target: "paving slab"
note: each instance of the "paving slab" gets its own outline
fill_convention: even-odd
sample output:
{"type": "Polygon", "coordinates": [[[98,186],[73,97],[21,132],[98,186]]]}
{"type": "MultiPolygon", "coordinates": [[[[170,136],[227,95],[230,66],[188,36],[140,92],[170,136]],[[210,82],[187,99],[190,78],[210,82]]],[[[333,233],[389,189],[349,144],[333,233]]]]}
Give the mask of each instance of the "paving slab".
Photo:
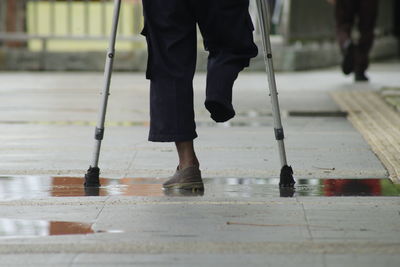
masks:
{"type": "Polygon", "coordinates": [[[331,267],[352,266],[358,267],[371,266],[380,266],[395,267],[399,265],[398,256],[394,255],[388,255],[384,258],[380,258],[375,255],[325,255],[303,254],[291,254],[290,256],[279,254],[271,254],[267,255],[259,254],[244,255],[230,254],[219,255],[201,254],[192,255],[182,254],[145,255],[119,254],[96,254],[82,253],[80,254],[57,254],[50,256],[46,254],[25,254],[3,255],[2,258],[3,263],[8,266],[26,266],[23,260],[29,258],[32,265],[51,266],[126,266],[130,266],[134,265],[141,266],[206,266],[204,265],[213,266],[218,262],[218,266],[242,266],[246,265],[255,266],[274,266],[278,265],[291,266],[327,266],[331,267]],[[42,262],[44,257],[47,259],[48,264],[42,262]]]}
{"type": "Polygon", "coordinates": [[[206,183],[206,191],[202,194],[168,194],[160,190],[161,184],[172,171],[177,161],[172,144],[147,143],[148,121],[148,83],[141,74],[116,73],[113,79],[106,133],[101,158],[101,164],[104,186],[97,191],[85,192],[80,179],[90,162],[99,91],[102,81],[102,73],[0,73],[1,84],[0,123],[2,127],[0,174],[0,250],[2,266],[125,266],[129,265],[160,266],[244,266],[396,266],[400,264],[399,188],[387,180],[388,173],[362,136],[350,123],[329,94],[333,91],[379,91],[381,87],[396,87],[400,82],[398,61],[372,65],[370,84],[354,84],[351,79],[342,77],[337,68],[307,72],[279,73],[277,77],[285,129],[288,157],[296,172],[298,190],[284,197],[278,187],[279,162],[273,134],[271,113],[264,73],[243,73],[236,84],[234,94],[237,117],[229,123],[218,125],[212,122],[203,106],[205,75],[200,73],[195,79],[195,106],[199,137],[196,145],[206,183]],[[64,180],[76,179],[72,184],[61,184],[64,180]]]}
{"type": "MultiPolygon", "coordinates": [[[[294,166],[298,178],[314,178],[318,177],[329,178],[387,178],[387,172],[371,151],[369,146],[344,118],[316,118],[311,120],[304,118],[291,118],[286,120],[287,151],[290,164],[294,166]],[[323,168],[330,168],[335,170],[328,173],[323,168]]],[[[21,125],[8,125],[0,138],[5,145],[0,149],[4,151],[0,173],[4,175],[30,175],[43,174],[83,176],[90,162],[93,145],[92,136],[93,128],[88,126],[61,126],[29,125],[29,132],[21,125]]],[[[279,163],[278,152],[271,127],[224,127],[215,126],[198,128],[199,136],[196,145],[203,171],[205,177],[276,177],[279,173],[279,163]]],[[[100,164],[103,174],[108,177],[157,177],[170,175],[176,164],[177,158],[171,144],[159,144],[146,142],[148,128],[138,127],[109,127],[103,144],[100,164]]]]}

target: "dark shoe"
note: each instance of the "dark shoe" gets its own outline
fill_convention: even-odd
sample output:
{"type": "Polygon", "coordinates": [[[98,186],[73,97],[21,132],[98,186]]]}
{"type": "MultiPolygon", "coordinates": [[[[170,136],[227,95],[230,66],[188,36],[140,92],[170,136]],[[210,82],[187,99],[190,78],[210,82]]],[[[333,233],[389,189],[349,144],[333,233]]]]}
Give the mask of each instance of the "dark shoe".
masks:
{"type": "Polygon", "coordinates": [[[207,109],[210,113],[211,114],[211,118],[216,122],[225,122],[229,120],[235,116],[235,111],[234,111],[232,106],[228,106],[216,101],[212,101],[208,100],[204,103],[207,109]]]}
{"type": "Polygon", "coordinates": [[[343,54],[343,59],[341,67],[344,74],[347,75],[353,72],[354,68],[354,44],[350,41],[344,45],[344,46],[342,50],[343,54]]]}
{"type": "Polygon", "coordinates": [[[168,181],[163,184],[163,188],[166,189],[177,189],[192,190],[194,189],[203,190],[204,188],[203,182],[201,176],[201,172],[197,166],[193,166],[181,170],[177,169],[175,173],[168,181]]]}
{"type": "Polygon", "coordinates": [[[368,82],[369,80],[369,79],[365,74],[364,72],[360,73],[356,73],[355,76],[355,81],[358,82],[368,82]]]}
{"type": "Polygon", "coordinates": [[[293,175],[293,170],[291,166],[290,166],[284,165],[281,170],[280,177],[279,187],[282,188],[293,188],[296,182],[295,181],[293,175]]]}

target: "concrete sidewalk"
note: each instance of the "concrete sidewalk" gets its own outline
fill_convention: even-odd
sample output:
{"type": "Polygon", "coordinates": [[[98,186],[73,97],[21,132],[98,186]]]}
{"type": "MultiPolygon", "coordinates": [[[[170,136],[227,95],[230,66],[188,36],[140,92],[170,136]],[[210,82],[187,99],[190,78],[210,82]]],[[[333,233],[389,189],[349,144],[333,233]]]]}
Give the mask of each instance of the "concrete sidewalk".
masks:
{"type": "Polygon", "coordinates": [[[0,219],[0,240],[1,266],[93,266],[122,266],[127,265],[166,266],[272,266],[284,264],[288,266],[398,266],[400,262],[399,190],[389,184],[391,192],[387,197],[325,197],[306,193],[313,180],[324,193],[328,183],[321,179],[368,179],[379,183],[388,177],[387,171],[362,137],[348,121],[330,94],[336,91],[376,91],[383,87],[398,87],[400,83],[400,63],[374,63],[370,73],[372,83],[355,85],[350,78],[343,77],[338,69],[278,74],[277,80],[285,128],[288,157],[298,179],[298,191],[293,198],[280,198],[277,186],[279,171],[279,158],[273,135],[271,112],[264,73],[243,73],[236,83],[234,96],[237,115],[231,122],[221,125],[214,124],[203,106],[205,74],[197,75],[195,81],[195,106],[199,138],[195,142],[206,181],[204,196],[164,196],[159,185],[173,170],[177,160],[172,144],[148,143],[148,84],[143,74],[117,73],[113,77],[106,133],[100,163],[103,176],[119,183],[110,182],[97,197],[55,197],[54,189],[73,190],[68,185],[50,186],[46,182],[61,176],[82,177],[89,165],[92,150],[94,125],[97,117],[98,92],[102,82],[102,73],[0,73],[1,86],[0,123],[2,127],[0,175],[0,219]],[[90,231],[79,235],[52,235],[51,226],[56,222],[74,222],[89,226],[90,231]],[[47,229],[44,234],[7,234],[8,229],[25,224],[19,220],[30,220],[33,229],[47,229]],[[132,191],[125,196],[117,195],[125,187],[132,191]],[[135,178],[134,183],[123,184],[124,178],[135,178]],[[137,188],[150,191],[142,195],[137,188]]]}

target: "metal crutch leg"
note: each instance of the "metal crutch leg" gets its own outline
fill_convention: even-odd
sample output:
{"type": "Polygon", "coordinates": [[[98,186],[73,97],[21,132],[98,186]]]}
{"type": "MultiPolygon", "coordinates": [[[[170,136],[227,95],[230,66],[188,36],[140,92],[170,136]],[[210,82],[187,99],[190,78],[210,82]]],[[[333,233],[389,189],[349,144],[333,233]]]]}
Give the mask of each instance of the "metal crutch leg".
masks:
{"type": "Polygon", "coordinates": [[[100,171],[98,164],[100,154],[101,142],[103,140],[104,132],[104,125],[109,93],[112,72],[114,56],[115,56],[115,46],[118,24],[121,4],[121,0],[114,0],[114,11],[113,16],[112,29],[107,52],[106,59],[104,74],[104,83],[103,88],[101,94],[103,96],[100,103],[98,121],[95,130],[95,145],[92,159],[92,163],[89,168],[85,176],[85,187],[99,187],[100,183],[99,179],[100,171]]]}
{"type": "Polygon", "coordinates": [[[269,34],[270,32],[269,12],[269,8],[268,4],[266,0],[256,0],[258,12],[263,45],[264,51],[264,57],[268,78],[272,107],[274,122],[275,136],[278,143],[281,164],[282,166],[280,176],[280,180],[279,187],[293,187],[295,183],[293,176],[293,171],[291,167],[287,165],[287,161],[284,142],[284,133],[282,125],[277,91],[272,57],[272,52],[269,34]]]}

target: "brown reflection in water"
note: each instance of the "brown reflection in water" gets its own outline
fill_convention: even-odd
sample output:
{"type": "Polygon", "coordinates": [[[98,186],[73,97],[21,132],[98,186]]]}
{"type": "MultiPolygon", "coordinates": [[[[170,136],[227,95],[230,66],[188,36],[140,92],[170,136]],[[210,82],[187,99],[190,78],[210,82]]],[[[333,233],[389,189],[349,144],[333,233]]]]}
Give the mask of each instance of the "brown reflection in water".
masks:
{"type": "MultiPolygon", "coordinates": [[[[164,195],[162,189],[162,184],[142,184],[138,183],[136,184],[132,184],[133,179],[129,178],[123,178],[118,181],[122,185],[126,185],[122,195],[127,196],[162,196],[164,195]]],[[[135,180],[138,182],[145,182],[147,178],[136,178],[135,180]]]]}
{"type": "Polygon", "coordinates": [[[92,234],[98,232],[109,232],[107,231],[93,231],[91,222],[90,223],[59,221],[35,220],[15,219],[4,218],[0,218],[0,238],[17,238],[46,236],[69,235],[73,235],[92,234]]]}
{"type": "Polygon", "coordinates": [[[381,196],[382,194],[381,183],[381,179],[347,179],[349,180],[343,179],[328,179],[324,181],[324,195],[327,196],[381,196]]]}
{"type": "Polygon", "coordinates": [[[141,184],[161,184],[166,181],[166,178],[155,178],[147,177],[145,178],[139,177],[135,178],[122,178],[118,180],[123,181],[122,183],[126,185],[141,184]]]}
{"type": "MultiPolygon", "coordinates": [[[[83,186],[84,180],[83,178],[65,177],[52,177],[52,181],[51,196],[60,197],[71,197],[88,196],[88,194],[85,190],[85,187],[83,186]]],[[[96,190],[92,190],[90,195],[99,196],[109,196],[108,191],[103,188],[97,188],[96,190]]],[[[102,178],[101,177],[100,182],[102,186],[107,186],[110,180],[102,178]]]]}
{"type": "Polygon", "coordinates": [[[130,196],[164,196],[161,183],[142,184],[137,182],[145,182],[147,178],[135,178],[134,180],[130,178],[125,178],[114,180],[104,178],[100,178],[101,188],[86,188],[83,186],[84,180],[83,178],[66,177],[53,177],[52,179],[51,196],[58,197],[70,197],[93,196],[107,196],[111,195],[130,196]],[[110,184],[114,181],[117,184],[110,184]]]}
{"type": "Polygon", "coordinates": [[[85,234],[89,234],[94,233],[93,229],[92,228],[92,224],[73,222],[52,221],[51,221],[50,223],[49,230],[49,235],[64,235],[85,234]]]}

